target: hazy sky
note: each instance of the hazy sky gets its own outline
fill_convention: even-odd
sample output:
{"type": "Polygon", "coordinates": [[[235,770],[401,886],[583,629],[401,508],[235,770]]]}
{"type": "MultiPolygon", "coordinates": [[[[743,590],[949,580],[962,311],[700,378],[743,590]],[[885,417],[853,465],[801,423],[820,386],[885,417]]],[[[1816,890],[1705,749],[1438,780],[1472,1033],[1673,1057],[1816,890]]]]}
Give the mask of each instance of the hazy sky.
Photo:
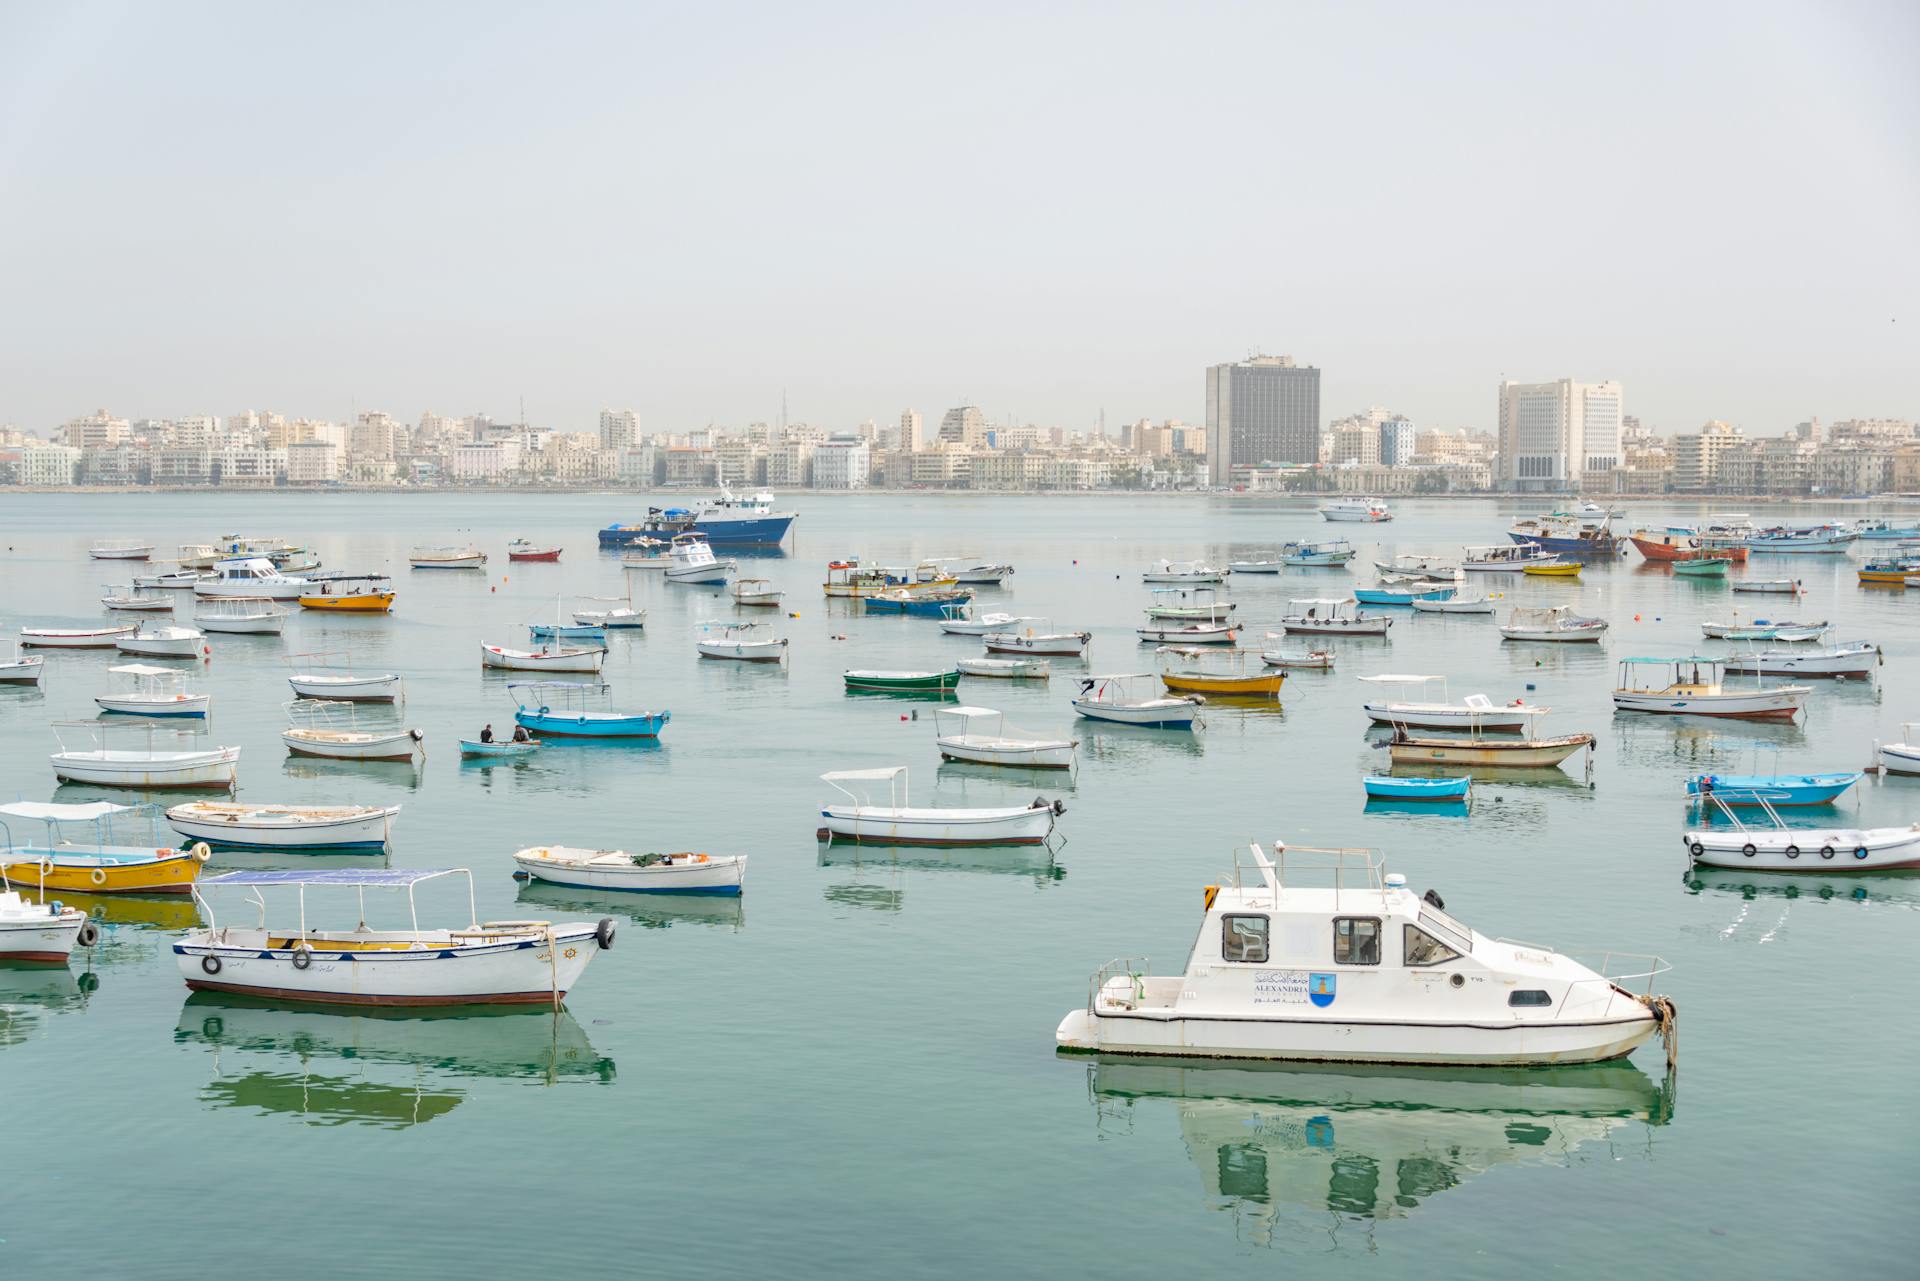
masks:
{"type": "Polygon", "coordinates": [[[832,427],[972,401],[994,418],[1067,425],[1203,414],[1203,366],[1261,349],[1321,366],[1327,417],[1379,403],[1436,426],[1492,425],[1499,379],[1621,378],[1630,412],[1667,431],[1719,416],[1770,433],[1807,416],[1920,415],[1920,3],[913,5],[82,4],[0,0],[0,421],[40,430],[99,405],[133,417],[261,409],[342,419],[357,408],[513,415],[565,429],[591,428],[600,406],[636,407],[649,431],[775,419],[786,389],[793,419],[832,427]]]}

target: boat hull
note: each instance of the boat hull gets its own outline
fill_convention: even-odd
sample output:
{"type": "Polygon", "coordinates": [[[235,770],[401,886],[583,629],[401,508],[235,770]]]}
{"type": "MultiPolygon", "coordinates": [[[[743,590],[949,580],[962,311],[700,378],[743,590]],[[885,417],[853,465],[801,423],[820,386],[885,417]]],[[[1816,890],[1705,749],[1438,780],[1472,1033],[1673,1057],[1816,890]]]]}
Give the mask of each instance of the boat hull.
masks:
{"type": "Polygon", "coordinates": [[[8,879],[17,887],[45,893],[114,894],[189,894],[204,862],[189,851],[156,851],[154,857],[119,860],[93,857],[77,851],[55,855],[65,860],[46,867],[42,881],[42,864],[30,849],[11,861],[0,860],[8,879]]]}
{"type": "Polygon", "coordinates": [[[514,715],[516,723],[543,737],[564,737],[594,739],[639,739],[656,738],[670,718],[670,713],[614,714],[521,710],[514,715]]]}
{"type": "Polygon", "coordinates": [[[1229,697],[1270,697],[1279,694],[1285,681],[1285,670],[1274,670],[1248,675],[1212,675],[1172,672],[1162,674],[1160,679],[1166,690],[1175,693],[1195,693],[1229,697]]]}
{"type": "Polygon", "coordinates": [[[44,659],[33,657],[9,661],[0,662],[0,684],[38,684],[44,665],[44,659]]]}
{"type": "Polygon", "coordinates": [[[696,642],[696,648],[701,657],[710,659],[768,663],[778,663],[785,657],[787,642],[783,640],[742,643],[710,642],[696,642]]]}
{"type": "Polygon", "coordinates": [[[91,630],[22,629],[19,644],[25,648],[112,649],[117,647],[119,641],[134,634],[137,628],[129,627],[91,630]]]}
{"type": "Polygon", "coordinates": [[[458,744],[462,759],[507,759],[531,756],[539,750],[540,745],[537,741],[527,742],[502,741],[488,742],[461,739],[458,744]]]}
{"type": "Polygon", "coordinates": [[[986,652],[997,654],[1079,657],[1083,656],[1090,640],[1090,635],[1081,633],[1065,635],[1028,637],[1003,634],[991,634],[982,638],[986,652]]]}
{"type": "Polygon", "coordinates": [[[1503,742],[1400,736],[1388,748],[1393,764],[1442,764],[1496,767],[1553,767],[1594,742],[1592,735],[1585,733],[1538,740],[1512,740],[1503,742]]]}
{"type": "Polygon", "coordinates": [[[421,735],[416,729],[389,734],[369,735],[354,734],[351,739],[336,739],[328,737],[329,731],[308,731],[295,729],[284,731],[281,736],[289,752],[298,755],[343,760],[372,761],[412,761],[421,744],[421,735]]]}
{"type": "Polygon", "coordinates": [[[392,702],[397,700],[400,688],[400,678],[396,675],[359,678],[342,678],[334,679],[308,675],[289,677],[289,683],[294,692],[303,698],[331,701],[375,702],[392,702]]]}
{"type": "Polygon", "coordinates": [[[171,754],[172,759],[152,759],[141,753],[94,751],[53,754],[51,761],[56,778],[62,782],[87,783],[102,786],[143,789],[206,788],[228,789],[236,784],[239,747],[209,751],[171,754]]]}
{"type": "Polygon", "coordinates": [[[1116,703],[1075,699],[1071,704],[1078,715],[1093,720],[1150,728],[1191,730],[1198,715],[1199,703],[1186,699],[1151,700],[1140,703],[1116,703]]]}
{"type": "Polygon", "coordinates": [[[1691,797],[1714,796],[1721,805],[1757,807],[1763,802],[1771,807],[1829,805],[1860,779],[1857,773],[1796,776],[1702,776],[1688,780],[1687,791],[1691,797]]]}
{"type": "Polygon", "coordinates": [[[195,616],[195,625],[203,631],[210,633],[249,635],[278,635],[283,632],[287,617],[285,613],[237,618],[216,618],[195,616]]]}
{"type": "Polygon", "coordinates": [[[299,1003],[414,1007],[492,1004],[546,1004],[565,997],[598,949],[592,926],[557,927],[551,939],[529,938],[484,945],[434,950],[374,951],[335,950],[317,941],[304,968],[296,967],[294,950],[271,950],[211,943],[211,931],[193,931],[173,948],[182,978],[191,990],[224,992],[299,1003]]]}
{"type": "Polygon", "coordinates": [[[984,739],[978,736],[953,736],[937,738],[936,745],[943,759],[1006,767],[1036,769],[1070,769],[1074,763],[1075,744],[1070,741],[1017,741],[984,739]]]}
{"type": "Polygon", "coordinates": [[[1696,694],[1678,695],[1616,691],[1612,696],[1615,710],[1658,714],[1725,717],[1739,719],[1793,719],[1804,707],[1806,690],[1784,688],[1780,689],[1705,695],[1696,694]]]}
{"type": "Polygon", "coordinates": [[[1574,630],[1534,629],[1503,626],[1499,629],[1504,640],[1543,643],[1599,643],[1604,635],[1604,629],[1580,629],[1574,630]]]}
{"type": "Polygon", "coordinates": [[[954,810],[848,806],[828,806],[821,808],[822,831],[827,839],[886,845],[1023,845],[1044,843],[1053,828],[1055,815],[1051,808],[976,810],[954,810]]]}
{"type": "Polygon", "coordinates": [[[210,695],[202,694],[169,699],[163,701],[117,696],[97,696],[94,701],[105,712],[149,718],[206,718],[210,707],[210,695]]]}
{"type": "Polygon", "coordinates": [[[710,858],[704,863],[662,863],[649,866],[595,864],[541,856],[546,850],[517,852],[514,857],[517,866],[534,880],[572,888],[620,892],[738,896],[743,892],[747,856],[710,858]]]}
{"type": "MultiPolygon", "coordinates": [[[[782,543],[796,517],[791,514],[774,514],[734,520],[703,519],[694,521],[685,531],[704,535],[708,543],[715,546],[770,546],[782,543]]],[[[598,531],[599,545],[604,548],[624,547],[643,539],[660,537],[662,532],[639,526],[612,526],[598,531]]],[[[678,526],[671,532],[682,532],[678,526]]]]}
{"type": "Polygon", "coordinates": [[[1467,799],[1471,785],[1471,778],[1445,778],[1437,779],[1397,778],[1389,776],[1367,776],[1362,781],[1368,798],[1406,802],[1435,803],[1456,803],[1467,799]]]}
{"type": "Polygon", "coordinates": [[[1050,678],[1050,665],[1043,660],[995,659],[962,659],[956,661],[956,666],[962,675],[984,678],[1045,680],[1050,678]]]}
{"type": "Polygon", "coordinates": [[[273,811],[250,811],[244,806],[223,806],[196,813],[193,806],[176,806],[166,811],[167,824],[187,839],[203,841],[213,848],[266,849],[317,853],[360,849],[375,851],[387,847],[392,822],[401,809],[398,805],[325,818],[326,807],[315,807],[311,818],[296,820],[297,807],[285,807],[283,818],[268,817],[273,811]]]}
{"type": "Polygon", "coordinates": [[[50,915],[39,921],[0,921],[0,962],[17,963],[62,964],[68,961],[80,930],[86,919],[85,915],[76,911],[68,911],[56,916],[50,915]]]}
{"type": "Polygon", "coordinates": [[[1441,729],[1522,732],[1532,723],[1533,714],[1498,708],[1478,709],[1465,706],[1423,706],[1383,703],[1363,703],[1363,711],[1375,724],[1441,729]]]}
{"type": "Polygon", "coordinates": [[[1920,869],[1920,831],[1902,828],[1870,830],[1833,830],[1803,829],[1772,831],[1709,829],[1690,831],[1683,836],[1692,864],[1767,872],[1830,874],[1920,869]]]}
{"type": "Polygon", "coordinates": [[[1349,621],[1286,619],[1282,621],[1282,631],[1290,635],[1377,636],[1387,636],[1392,620],[1383,618],[1348,620],[1349,621]]]}
{"type": "Polygon", "coordinates": [[[342,612],[387,612],[391,609],[397,594],[388,592],[338,596],[324,595],[320,596],[304,595],[298,597],[297,602],[302,609],[342,612]]]}
{"type": "Polygon", "coordinates": [[[502,670],[527,671],[546,671],[570,673],[599,673],[607,651],[598,648],[548,654],[507,650],[501,647],[481,644],[482,666],[502,670]]]}
{"type": "Polygon", "coordinates": [[[1827,654],[1764,654],[1732,657],[1726,660],[1725,668],[1728,673],[1755,675],[1788,675],[1810,677],[1870,677],[1881,663],[1882,657],[1877,647],[1860,650],[1827,654]]]}

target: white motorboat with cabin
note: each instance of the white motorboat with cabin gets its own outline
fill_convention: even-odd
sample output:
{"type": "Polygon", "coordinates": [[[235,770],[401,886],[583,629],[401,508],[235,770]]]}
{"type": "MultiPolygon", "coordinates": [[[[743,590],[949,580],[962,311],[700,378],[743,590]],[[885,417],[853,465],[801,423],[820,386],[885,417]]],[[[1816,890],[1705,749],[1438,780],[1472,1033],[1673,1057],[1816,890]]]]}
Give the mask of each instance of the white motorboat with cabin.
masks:
{"type": "Polygon", "coordinates": [[[173,718],[206,718],[210,709],[210,694],[189,692],[186,688],[186,673],[177,669],[138,664],[125,664],[109,668],[109,673],[119,679],[110,693],[96,696],[94,700],[105,712],[146,717],[173,718]]]}
{"type": "Polygon", "coordinates": [[[1920,775],[1920,723],[1904,723],[1901,728],[1902,741],[1874,745],[1875,765],[1884,773],[1911,775],[1920,775]]]}
{"type": "Polygon", "coordinates": [[[195,742],[187,730],[164,730],[148,721],[119,724],[102,721],[55,722],[54,728],[62,750],[51,755],[50,762],[57,781],[143,789],[210,788],[229,789],[236,785],[239,746],[180,746],[195,742]],[[76,749],[68,747],[68,736],[77,732],[91,736],[92,747],[76,749]],[[172,747],[159,747],[163,733],[172,747]],[[135,741],[134,747],[110,745],[135,741]]]}
{"type": "Polygon", "coordinates": [[[607,653],[603,647],[573,647],[555,644],[536,650],[520,650],[481,641],[480,646],[483,667],[503,670],[584,673],[599,673],[607,653]]]}
{"type": "Polygon", "coordinates": [[[943,759],[990,765],[1045,769],[1068,769],[1073,766],[1077,740],[1051,740],[1008,732],[1002,711],[972,706],[936,707],[936,745],[943,759]]]}
{"type": "Polygon", "coordinates": [[[1044,659],[965,658],[955,660],[955,668],[964,675],[984,678],[1007,679],[1029,679],[1046,680],[1050,678],[1050,664],[1044,659]]]}
{"type": "Polygon", "coordinates": [[[115,644],[120,652],[134,656],[191,659],[203,658],[212,652],[206,645],[205,632],[192,626],[143,624],[131,635],[120,637],[115,644]]]}
{"type": "Polygon", "coordinates": [[[99,928],[90,921],[86,912],[42,895],[38,902],[22,896],[0,870],[0,964],[40,963],[45,964],[65,964],[84,931],[89,946],[98,939],[99,928]]]}
{"type": "Polygon", "coordinates": [[[217,561],[209,574],[194,581],[193,592],[200,598],[232,596],[258,598],[263,597],[278,601],[294,600],[315,590],[315,580],[285,574],[269,560],[262,556],[217,561]]]}
{"type": "Polygon", "coordinates": [[[464,570],[483,569],[487,563],[487,555],[470,542],[463,546],[416,546],[409,555],[410,568],[417,570],[464,570]]]}
{"type": "Polygon", "coordinates": [[[1286,567],[1305,568],[1344,568],[1357,554],[1348,539],[1341,538],[1331,540],[1286,542],[1280,549],[1282,562],[1286,567]]]}
{"type": "Polygon", "coordinates": [[[360,724],[356,703],[299,699],[286,704],[290,726],[280,734],[289,752],[296,755],[358,761],[411,761],[424,752],[424,734],[421,730],[395,726],[367,727],[360,724]]]}
{"type": "Polygon", "coordinates": [[[1130,673],[1097,676],[1080,680],[1079,693],[1070,701],[1076,713],[1088,719],[1142,727],[1189,730],[1204,724],[1198,715],[1205,698],[1193,695],[1170,696],[1162,694],[1158,675],[1153,673],[1130,673]]]}
{"type": "Polygon", "coordinates": [[[213,848],[267,849],[307,853],[376,852],[386,849],[401,806],[256,804],[194,800],[165,810],[167,824],[187,839],[207,842],[213,848]]]}
{"type": "Polygon", "coordinates": [[[1022,623],[1041,621],[1032,617],[997,611],[977,613],[971,601],[942,606],[942,618],[939,625],[941,632],[956,635],[981,636],[1017,629],[1022,623]]]}
{"type": "Polygon", "coordinates": [[[276,1001],[407,1007],[491,1004],[551,1004],[556,1010],[597,951],[610,947],[615,933],[611,917],[594,924],[535,921],[479,922],[474,910],[471,872],[466,869],[370,869],[236,871],[198,881],[193,892],[208,924],[188,932],[172,945],[180,972],[189,989],[240,994],[276,1001]],[[471,924],[461,929],[422,929],[414,892],[419,884],[450,875],[467,877],[471,924]],[[309,930],[307,890],[319,888],[350,891],[347,902],[361,923],[353,929],[309,930]],[[406,890],[409,929],[385,931],[367,928],[367,889],[406,890]],[[247,890],[259,913],[255,926],[220,925],[209,892],[247,890]],[[296,889],[299,903],[293,923],[269,929],[263,889],[296,889]]]}
{"type": "Polygon", "coordinates": [[[737,607],[779,607],[784,593],[774,587],[770,581],[762,578],[740,578],[735,581],[731,590],[732,599],[737,607]]]}
{"type": "Polygon", "coordinates": [[[1044,843],[1052,833],[1057,816],[1064,812],[1064,804],[1039,798],[1027,806],[978,808],[910,807],[907,766],[885,768],[829,772],[819,776],[848,800],[821,805],[819,839],[890,845],[1019,845],[1044,843]],[[887,804],[871,804],[870,786],[852,790],[843,784],[886,784],[887,804]]]}
{"type": "Polygon", "coordinates": [[[89,546],[89,556],[96,560],[120,560],[143,561],[148,560],[154,550],[153,545],[140,540],[97,540],[89,546]]]}
{"type": "Polygon", "coordinates": [[[1673,1004],[1650,991],[1651,979],[1671,968],[1658,958],[1611,952],[1595,968],[1541,947],[1486,937],[1448,914],[1434,890],[1416,897],[1401,874],[1387,874],[1373,851],[1290,849],[1276,840],[1272,859],[1256,844],[1249,846],[1250,865],[1236,865],[1232,884],[1204,887],[1202,920],[1183,975],[1157,976],[1133,958],[1112,961],[1092,975],[1086,1005],[1067,1014],[1055,1032],[1061,1050],[1112,1054],[1348,1062],[1501,1065],[1588,1063],[1621,1058],[1661,1031],[1672,1053],[1673,1004]],[[1643,979],[1650,989],[1636,995],[1623,985],[1643,979]]]}
{"type": "Polygon", "coordinates": [[[1175,561],[1163,559],[1153,564],[1142,576],[1145,583],[1203,584],[1222,584],[1226,578],[1225,571],[1199,560],[1175,561]]]}
{"type": "Polygon", "coordinates": [[[763,622],[742,622],[723,620],[708,620],[699,623],[695,647],[701,657],[712,659],[778,663],[785,658],[789,642],[788,638],[774,636],[771,624],[763,622]]]}
{"type": "Polygon", "coordinates": [[[1315,598],[1290,600],[1289,605],[1292,612],[1282,618],[1281,624],[1284,634],[1334,635],[1339,636],[1386,636],[1393,622],[1391,618],[1381,615],[1371,615],[1359,610],[1355,598],[1315,598]]]}
{"type": "Polygon", "coordinates": [[[1612,697],[1615,710],[1675,715],[1715,716],[1751,719],[1792,719],[1804,709],[1811,687],[1790,685],[1731,690],[1723,686],[1724,659],[1691,656],[1680,658],[1629,658],[1621,660],[1619,680],[1612,697]],[[1641,673],[1656,673],[1650,679],[1641,673]]]}
{"type": "Polygon", "coordinates": [[[107,585],[108,595],[99,598],[101,606],[111,612],[171,612],[173,608],[173,598],[155,591],[145,590],[135,585],[107,585]]]}
{"type": "Polygon", "coordinates": [[[122,625],[69,629],[22,626],[18,645],[27,648],[114,649],[121,639],[131,636],[138,630],[138,624],[130,623],[122,625]]]}
{"type": "Polygon", "coordinates": [[[1532,728],[1535,719],[1551,710],[1519,700],[1497,707],[1483,694],[1471,694],[1458,704],[1446,698],[1446,676],[1385,674],[1358,678],[1365,682],[1404,689],[1439,682],[1443,699],[1437,702],[1396,699],[1364,702],[1363,711],[1374,724],[1413,728],[1465,730],[1475,732],[1525,732],[1532,728]]]}
{"type": "Polygon", "coordinates": [[[280,635],[291,612],[268,597],[219,597],[198,601],[193,620],[203,631],[227,634],[260,635],[280,635]]]}
{"type": "Polygon", "coordinates": [[[1920,823],[1888,828],[1791,828],[1784,822],[1765,791],[1747,793],[1715,791],[1705,797],[1725,824],[1687,830],[1683,836],[1691,864],[1762,872],[1816,874],[1879,872],[1920,869],[1920,823]]]}
{"type": "Polygon", "coordinates": [[[1285,562],[1277,553],[1273,558],[1257,559],[1229,560],[1226,567],[1230,574],[1280,574],[1285,566],[1285,562]]]}
{"type": "Polygon", "coordinates": [[[1318,512],[1328,522],[1376,523],[1393,520],[1392,514],[1384,499],[1376,497],[1353,496],[1335,499],[1319,506],[1318,512]]]}
{"type": "Polygon", "coordinates": [[[982,639],[987,654],[1008,654],[1024,656],[1084,657],[1092,633],[1085,631],[1064,632],[1053,630],[1054,625],[1050,619],[1037,618],[1028,620],[1032,624],[1022,629],[987,633],[982,639]]]}
{"type": "Polygon", "coordinates": [[[684,533],[673,536],[671,552],[672,563],[664,571],[669,582],[685,585],[725,585],[738,566],[733,559],[716,559],[703,534],[684,533]]]}
{"type": "Polygon", "coordinates": [[[1567,606],[1538,607],[1518,606],[1512,609],[1506,622],[1498,626],[1503,639],[1517,641],[1563,643],[1599,643],[1608,627],[1606,620],[1574,615],[1567,606]]]}
{"type": "Polygon", "coordinates": [[[723,856],[692,852],[634,854],[623,850],[592,849],[560,846],[542,846],[522,849],[512,855],[521,872],[529,879],[581,889],[678,894],[739,895],[743,890],[748,855],[723,856]]]}
{"type": "Polygon", "coordinates": [[[400,674],[388,672],[358,672],[353,669],[348,654],[318,652],[290,656],[289,685],[299,697],[328,701],[395,702],[401,698],[403,690],[400,674]]]}
{"type": "Polygon", "coordinates": [[[1015,571],[1012,564],[976,561],[969,564],[955,566],[952,571],[953,576],[960,585],[1001,586],[1005,577],[1012,575],[1015,571]]]}
{"type": "Polygon", "coordinates": [[[1878,646],[1869,641],[1854,641],[1813,650],[1794,648],[1766,648],[1729,656],[1725,661],[1725,669],[1729,674],[1849,678],[1869,678],[1884,661],[1884,656],[1878,646]]]}

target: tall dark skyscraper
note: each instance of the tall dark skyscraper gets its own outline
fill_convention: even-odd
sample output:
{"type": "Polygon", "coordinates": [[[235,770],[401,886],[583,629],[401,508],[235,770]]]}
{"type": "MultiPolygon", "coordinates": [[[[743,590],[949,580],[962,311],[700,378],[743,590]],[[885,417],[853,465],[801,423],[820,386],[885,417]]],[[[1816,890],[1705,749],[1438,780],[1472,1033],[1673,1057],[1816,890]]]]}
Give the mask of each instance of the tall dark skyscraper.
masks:
{"type": "Polygon", "coordinates": [[[1206,415],[1210,481],[1216,485],[1228,485],[1234,464],[1318,462],[1321,431],[1320,402],[1320,370],[1311,366],[1297,366],[1291,357],[1257,356],[1246,361],[1209,367],[1206,377],[1206,415]]]}

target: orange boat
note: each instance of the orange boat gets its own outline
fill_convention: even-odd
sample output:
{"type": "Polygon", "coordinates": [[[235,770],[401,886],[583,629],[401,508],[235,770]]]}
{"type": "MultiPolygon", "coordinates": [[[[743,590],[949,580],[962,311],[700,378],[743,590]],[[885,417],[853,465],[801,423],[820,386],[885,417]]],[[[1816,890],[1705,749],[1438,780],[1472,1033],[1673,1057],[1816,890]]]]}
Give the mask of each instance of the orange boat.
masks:
{"type": "Polygon", "coordinates": [[[1738,563],[1745,563],[1748,550],[1742,545],[1705,547],[1696,535],[1667,531],[1637,530],[1630,535],[1630,540],[1647,561],[1654,562],[1672,562],[1717,557],[1726,558],[1738,563]]]}

